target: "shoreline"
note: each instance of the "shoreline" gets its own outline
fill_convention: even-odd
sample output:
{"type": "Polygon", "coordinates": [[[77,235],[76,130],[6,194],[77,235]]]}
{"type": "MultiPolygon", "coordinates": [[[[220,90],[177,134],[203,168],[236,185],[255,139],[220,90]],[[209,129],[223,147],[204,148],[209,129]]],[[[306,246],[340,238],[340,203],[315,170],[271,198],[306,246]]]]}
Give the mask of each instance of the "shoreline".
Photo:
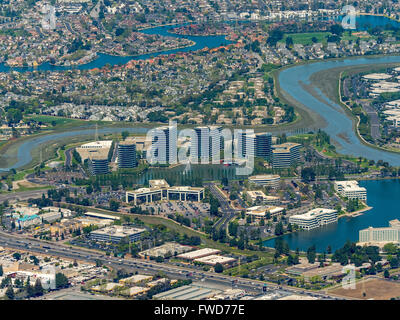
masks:
{"type": "MultiPolygon", "coordinates": [[[[400,54],[373,54],[375,55],[360,56],[362,55],[355,56],[335,58],[321,59],[317,59],[297,62],[294,64],[286,65],[280,68],[273,71],[272,74],[274,78],[274,84],[275,82],[274,90],[276,90],[276,93],[279,98],[283,98],[283,100],[292,106],[297,110],[301,109],[308,113],[308,118],[312,118],[313,115],[317,113],[309,109],[300,102],[294,98],[288,93],[280,87],[279,82],[279,76],[281,72],[289,68],[296,67],[313,63],[319,63],[327,61],[341,61],[349,59],[369,58],[371,59],[383,57],[391,57],[400,56],[400,54]],[[289,96],[288,99],[285,95],[289,96]]],[[[358,131],[358,124],[360,120],[359,117],[355,117],[350,111],[346,105],[341,101],[341,96],[340,92],[337,92],[338,101],[333,101],[334,103],[338,103],[343,109],[347,116],[352,120],[354,132],[358,139],[362,144],[375,149],[387,152],[394,154],[399,154],[400,152],[388,149],[383,148],[372,144],[364,140],[361,136],[358,131]]],[[[370,64],[366,63],[366,64],[354,66],[355,67],[367,66],[370,64]]],[[[314,122],[313,125],[316,126],[321,126],[319,122],[314,122]]],[[[341,76],[338,80],[339,84],[339,89],[340,91],[341,76]]],[[[322,119],[325,127],[326,123],[324,119],[322,119]]],[[[380,63],[384,65],[388,63],[380,63]]],[[[352,68],[350,67],[343,67],[346,68],[352,68]]],[[[335,68],[329,68],[334,70],[335,68]]],[[[318,117],[320,117],[318,113],[318,117]]],[[[311,92],[308,93],[312,94],[311,92]]]]}
{"type": "Polygon", "coordinates": [[[350,212],[345,212],[345,213],[338,216],[338,220],[339,219],[343,217],[347,217],[354,218],[360,216],[365,212],[370,210],[374,208],[367,205],[366,206],[366,207],[356,211],[349,213],[350,212]]]}

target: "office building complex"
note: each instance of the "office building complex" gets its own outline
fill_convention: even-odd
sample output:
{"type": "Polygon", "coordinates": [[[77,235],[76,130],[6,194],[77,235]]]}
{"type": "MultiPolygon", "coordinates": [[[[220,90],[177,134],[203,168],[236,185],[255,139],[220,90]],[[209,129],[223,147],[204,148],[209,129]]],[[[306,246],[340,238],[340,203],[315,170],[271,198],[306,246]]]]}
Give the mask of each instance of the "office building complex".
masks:
{"type": "Polygon", "coordinates": [[[367,192],[366,188],[362,187],[359,186],[357,181],[353,180],[348,180],[350,181],[335,181],[334,183],[334,187],[335,191],[343,197],[345,197],[349,199],[358,199],[364,201],[368,200],[367,199],[367,192]]]}
{"type": "Polygon", "coordinates": [[[123,141],[118,144],[118,168],[133,168],[137,166],[136,151],[136,147],[135,140],[133,139],[128,139],[124,141],[123,141]]]}
{"type": "Polygon", "coordinates": [[[300,154],[299,149],[300,151],[301,146],[300,144],[287,142],[287,143],[272,146],[272,164],[274,168],[286,168],[290,167],[295,164],[300,160],[300,154]]]}
{"type": "Polygon", "coordinates": [[[338,218],[338,214],[336,210],[330,209],[320,208],[316,208],[304,214],[297,215],[293,215],[289,217],[289,223],[296,225],[301,228],[308,230],[320,227],[321,226],[332,223],[337,222],[338,218]]]}
{"type": "Polygon", "coordinates": [[[362,245],[366,244],[367,245],[376,245],[380,246],[390,242],[400,244],[400,221],[397,219],[389,221],[390,227],[375,228],[371,227],[364,229],[359,231],[359,244],[362,245]]]}

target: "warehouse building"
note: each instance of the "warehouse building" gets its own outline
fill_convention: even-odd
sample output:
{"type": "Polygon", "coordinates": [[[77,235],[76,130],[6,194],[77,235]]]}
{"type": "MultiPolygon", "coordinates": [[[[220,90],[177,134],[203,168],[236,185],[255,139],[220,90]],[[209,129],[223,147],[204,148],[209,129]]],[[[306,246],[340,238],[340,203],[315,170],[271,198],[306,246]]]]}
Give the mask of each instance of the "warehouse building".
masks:
{"type": "Polygon", "coordinates": [[[214,266],[218,263],[222,265],[228,265],[233,264],[236,260],[236,259],[229,257],[222,256],[218,255],[210,255],[200,258],[194,259],[194,262],[196,262],[208,265],[214,266]]]}
{"type": "Polygon", "coordinates": [[[179,258],[189,260],[193,260],[220,253],[221,251],[217,249],[207,248],[203,248],[205,249],[201,249],[190,252],[184,253],[177,256],[179,258]]]}

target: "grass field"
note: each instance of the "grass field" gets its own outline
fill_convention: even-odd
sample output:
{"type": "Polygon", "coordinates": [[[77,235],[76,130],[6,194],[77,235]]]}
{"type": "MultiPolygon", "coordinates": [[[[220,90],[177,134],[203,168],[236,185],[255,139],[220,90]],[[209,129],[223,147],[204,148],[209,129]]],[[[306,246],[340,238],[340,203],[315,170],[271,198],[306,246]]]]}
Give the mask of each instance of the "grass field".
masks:
{"type": "Polygon", "coordinates": [[[33,120],[37,122],[41,122],[45,124],[50,126],[54,123],[57,126],[63,126],[69,124],[85,123],[84,122],[83,120],[66,118],[62,117],[53,116],[41,115],[36,115],[38,116],[26,117],[29,119],[33,120]]]}
{"type": "Polygon", "coordinates": [[[347,289],[340,287],[335,289],[329,290],[329,294],[330,293],[351,298],[361,299],[365,300],[369,299],[378,300],[388,300],[392,298],[400,296],[400,283],[393,282],[382,279],[369,279],[371,280],[362,281],[358,282],[355,289],[347,289]]]}
{"type": "Polygon", "coordinates": [[[331,33],[329,32],[313,32],[309,33],[301,33],[289,34],[285,34],[283,39],[279,41],[285,43],[287,37],[291,37],[293,39],[293,43],[296,44],[308,45],[312,45],[313,43],[312,39],[315,37],[318,40],[315,42],[319,42],[326,43],[327,35],[328,37],[331,33]]]}

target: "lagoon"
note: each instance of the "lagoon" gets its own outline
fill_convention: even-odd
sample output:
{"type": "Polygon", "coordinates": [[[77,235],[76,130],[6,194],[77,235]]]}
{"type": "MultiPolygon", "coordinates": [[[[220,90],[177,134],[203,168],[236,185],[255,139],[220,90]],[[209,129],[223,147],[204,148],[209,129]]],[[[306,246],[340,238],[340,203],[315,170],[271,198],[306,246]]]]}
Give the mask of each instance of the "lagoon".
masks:
{"type": "MultiPolygon", "coordinates": [[[[318,252],[323,252],[330,245],[333,251],[343,246],[347,240],[358,242],[359,230],[370,227],[388,227],[391,219],[400,219],[400,179],[392,179],[390,180],[376,180],[360,181],[360,186],[367,188],[367,194],[368,198],[367,203],[372,209],[363,213],[362,215],[352,218],[348,217],[339,218],[339,222],[308,231],[301,231],[280,237],[288,243],[290,249],[295,250],[298,248],[302,251],[306,251],[310,246],[315,245],[318,252]]],[[[264,242],[264,245],[268,247],[274,247],[275,239],[271,239],[264,242]]]]}

